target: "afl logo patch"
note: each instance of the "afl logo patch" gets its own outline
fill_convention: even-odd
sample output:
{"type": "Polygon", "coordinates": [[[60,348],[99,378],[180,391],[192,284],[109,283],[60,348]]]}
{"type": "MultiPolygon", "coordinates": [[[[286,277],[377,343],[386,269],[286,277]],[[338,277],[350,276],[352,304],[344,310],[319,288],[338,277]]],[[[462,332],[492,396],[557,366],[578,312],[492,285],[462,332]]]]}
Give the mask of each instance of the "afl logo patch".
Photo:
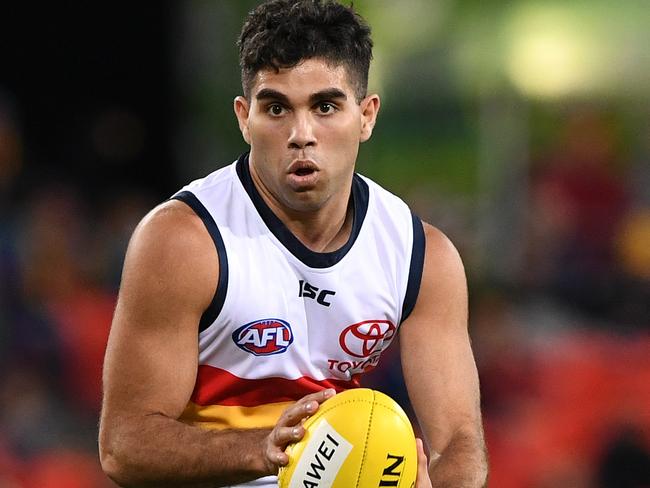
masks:
{"type": "Polygon", "coordinates": [[[340,345],[344,351],[352,356],[359,358],[366,358],[370,356],[374,353],[379,353],[389,345],[395,334],[396,328],[389,320],[369,320],[351,325],[344,329],[339,338],[340,345]]]}
{"type": "Polygon", "coordinates": [[[232,339],[239,348],[247,352],[257,356],[264,356],[284,353],[293,341],[293,334],[289,323],[280,319],[264,319],[251,322],[235,330],[232,335],[232,339]]]}

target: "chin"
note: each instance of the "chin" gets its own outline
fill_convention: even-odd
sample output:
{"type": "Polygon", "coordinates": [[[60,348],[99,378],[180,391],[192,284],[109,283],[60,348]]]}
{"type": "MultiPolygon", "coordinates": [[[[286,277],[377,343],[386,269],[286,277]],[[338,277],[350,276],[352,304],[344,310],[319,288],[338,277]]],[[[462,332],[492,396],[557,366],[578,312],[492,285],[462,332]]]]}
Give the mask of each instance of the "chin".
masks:
{"type": "Polygon", "coordinates": [[[290,208],[296,211],[303,212],[313,212],[322,208],[325,202],[320,198],[318,198],[312,191],[306,190],[305,191],[297,192],[286,202],[289,207],[290,208]]]}

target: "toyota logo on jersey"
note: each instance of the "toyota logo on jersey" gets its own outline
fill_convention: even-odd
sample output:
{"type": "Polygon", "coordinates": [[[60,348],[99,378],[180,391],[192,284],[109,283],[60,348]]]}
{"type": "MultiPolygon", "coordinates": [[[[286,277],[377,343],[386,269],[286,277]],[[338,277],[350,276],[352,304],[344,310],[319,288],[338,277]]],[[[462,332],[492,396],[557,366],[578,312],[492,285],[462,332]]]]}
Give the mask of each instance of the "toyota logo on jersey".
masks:
{"type": "Polygon", "coordinates": [[[232,335],[232,339],[238,347],[247,352],[259,356],[263,356],[284,353],[293,341],[293,334],[289,323],[280,319],[263,319],[257,321],[251,322],[237,329],[232,335]]]}
{"type": "Polygon", "coordinates": [[[389,345],[396,332],[396,328],[389,320],[368,320],[351,325],[344,329],[340,336],[339,341],[343,350],[352,356],[359,358],[366,358],[370,356],[374,353],[380,353],[383,349],[389,345]]]}

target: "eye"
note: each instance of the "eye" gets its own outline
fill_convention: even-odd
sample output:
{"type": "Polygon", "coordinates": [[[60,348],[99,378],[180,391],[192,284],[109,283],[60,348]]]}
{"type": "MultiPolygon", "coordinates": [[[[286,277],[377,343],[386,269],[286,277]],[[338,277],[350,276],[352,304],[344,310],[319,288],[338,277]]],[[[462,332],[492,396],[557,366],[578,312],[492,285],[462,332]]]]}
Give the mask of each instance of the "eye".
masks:
{"type": "Polygon", "coordinates": [[[283,114],[284,112],[284,107],[282,107],[282,105],[276,103],[270,105],[267,110],[269,114],[270,114],[274,116],[279,116],[283,114]]]}
{"type": "Polygon", "coordinates": [[[334,112],[335,108],[331,103],[327,102],[322,102],[318,104],[318,108],[321,114],[328,114],[334,112]]]}

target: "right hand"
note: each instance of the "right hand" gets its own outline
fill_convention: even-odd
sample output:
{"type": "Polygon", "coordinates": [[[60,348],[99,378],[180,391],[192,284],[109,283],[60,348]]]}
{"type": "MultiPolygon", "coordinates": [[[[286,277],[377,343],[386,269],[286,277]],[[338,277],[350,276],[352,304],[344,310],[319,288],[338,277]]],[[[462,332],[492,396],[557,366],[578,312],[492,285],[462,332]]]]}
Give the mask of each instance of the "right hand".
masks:
{"type": "Polygon", "coordinates": [[[416,438],[417,460],[417,475],[416,488],[431,488],[432,486],[428,471],[429,463],[426,454],[424,450],[423,442],[420,438],[416,438]]]}
{"type": "Polygon", "coordinates": [[[336,392],[334,389],[326,389],[319,392],[307,395],[289,407],[283,412],[275,426],[270,433],[265,439],[264,444],[264,451],[267,466],[272,474],[277,474],[279,467],[286,466],[289,461],[289,457],[284,451],[288,444],[297,442],[303,438],[305,433],[305,429],[302,425],[303,421],[315,413],[324,401],[334,396],[336,392]]]}

